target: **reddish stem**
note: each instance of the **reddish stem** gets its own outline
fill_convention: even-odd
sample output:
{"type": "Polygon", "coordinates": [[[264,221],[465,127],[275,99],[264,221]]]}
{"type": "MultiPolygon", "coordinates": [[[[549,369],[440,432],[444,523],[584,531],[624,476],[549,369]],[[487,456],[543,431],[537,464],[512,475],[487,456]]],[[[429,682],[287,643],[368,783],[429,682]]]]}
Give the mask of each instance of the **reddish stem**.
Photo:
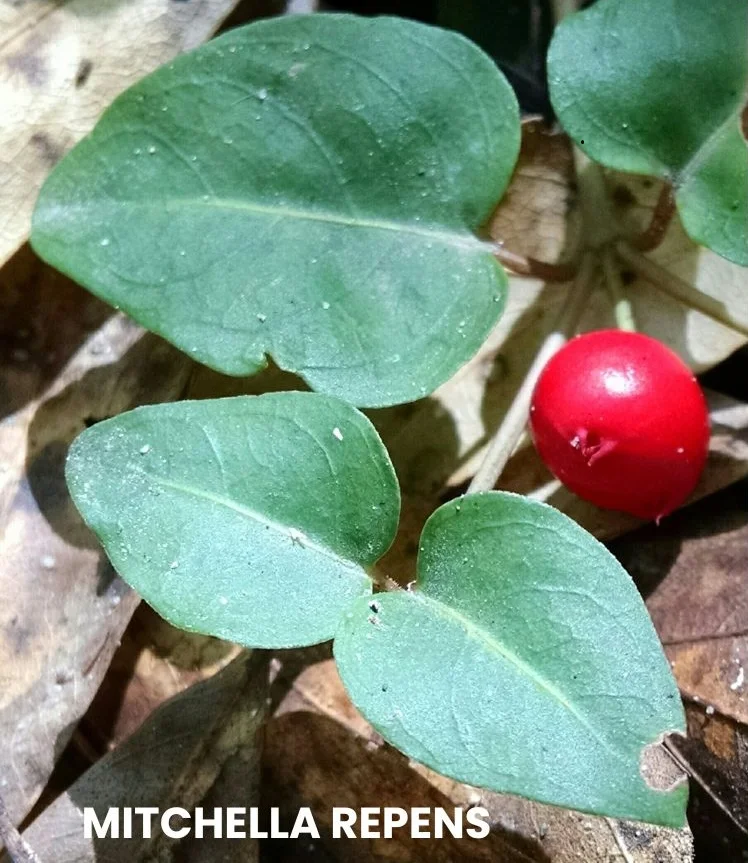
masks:
{"type": "Polygon", "coordinates": [[[650,224],[641,234],[631,239],[630,244],[639,251],[648,252],[660,245],[663,240],[676,208],[672,188],[669,184],[665,184],[661,191],[654,209],[650,224]]]}
{"type": "Polygon", "coordinates": [[[576,265],[567,263],[561,264],[554,264],[542,261],[516,253],[504,248],[500,248],[494,251],[495,257],[505,266],[517,275],[539,278],[545,281],[554,282],[567,282],[572,280],[576,275],[578,269],[576,265]]]}

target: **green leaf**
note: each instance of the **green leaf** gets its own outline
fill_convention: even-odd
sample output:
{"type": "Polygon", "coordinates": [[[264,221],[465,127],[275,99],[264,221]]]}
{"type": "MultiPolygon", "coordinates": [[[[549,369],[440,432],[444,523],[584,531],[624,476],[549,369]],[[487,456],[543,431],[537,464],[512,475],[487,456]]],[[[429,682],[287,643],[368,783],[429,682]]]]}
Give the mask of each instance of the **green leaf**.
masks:
{"type": "Polygon", "coordinates": [[[352,407],[334,398],[310,393],[283,393],[143,407],[97,424],[81,434],[73,444],[67,462],[67,480],[75,505],[100,539],[116,570],[164,617],[178,627],[258,647],[302,646],[331,638],[344,611],[355,598],[371,593],[371,583],[366,570],[389,548],[399,519],[399,489],[388,455],[370,422],[352,407]]]}
{"type": "Polygon", "coordinates": [[[643,602],[628,575],[604,547],[566,516],[546,505],[516,495],[490,492],[457,499],[439,508],[427,522],[421,539],[417,588],[357,600],[338,633],[333,647],[342,678],[356,705],[385,738],[413,758],[459,781],[585,811],[674,825],[682,824],[687,791],[684,785],[666,793],[649,788],[640,771],[646,747],[667,732],[685,728],[679,695],[643,602]]]}
{"type": "Polygon", "coordinates": [[[740,115],[746,100],[748,81],[748,54],[746,47],[748,8],[744,0],[697,2],[691,0],[600,0],[594,6],[562,21],[552,41],[548,59],[552,103],[566,131],[593,159],[618,170],[658,176],[674,184],[679,214],[691,238],[738,264],[748,265],[748,150],[740,128],[740,115]]]}
{"type": "Polygon", "coordinates": [[[207,365],[231,375],[249,375],[264,367],[268,354],[283,368],[299,374],[314,388],[367,407],[410,401],[435,389],[474,354],[501,314],[507,279],[487,243],[474,236],[506,189],[520,147],[519,113],[514,94],[490,58],[460,35],[400,19],[311,14],[266,20],[226,34],[151,75],[117,99],[93,131],[57,166],[41,191],[34,217],[31,243],[43,258],[207,365]]]}

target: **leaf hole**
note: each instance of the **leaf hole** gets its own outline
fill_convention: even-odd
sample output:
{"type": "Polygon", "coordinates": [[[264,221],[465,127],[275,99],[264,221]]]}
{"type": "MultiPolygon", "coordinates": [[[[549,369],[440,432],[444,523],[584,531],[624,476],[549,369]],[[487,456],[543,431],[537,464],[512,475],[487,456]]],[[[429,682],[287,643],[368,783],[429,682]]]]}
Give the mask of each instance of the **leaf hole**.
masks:
{"type": "Polygon", "coordinates": [[[654,742],[644,747],[641,753],[639,765],[640,774],[648,787],[656,791],[669,792],[688,780],[682,768],[668,751],[664,743],[665,738],[673,734],[680,734],[676,731],[669,731],[662,735],[654,742]]]}

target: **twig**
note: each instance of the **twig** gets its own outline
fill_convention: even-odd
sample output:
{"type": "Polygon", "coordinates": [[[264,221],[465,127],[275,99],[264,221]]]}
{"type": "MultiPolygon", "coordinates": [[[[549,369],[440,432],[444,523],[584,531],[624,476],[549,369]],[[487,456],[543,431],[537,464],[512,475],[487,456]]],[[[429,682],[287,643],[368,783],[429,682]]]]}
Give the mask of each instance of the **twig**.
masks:
{"type": "Polygon", "coordinates": [[[542,261],[510,251],[499,244],[494,250],[494,255],[500,262],[514,273],[518,275],[533,277],[552,282],[569,282],[576,276],[577,266],[571,263],[557,264],[542,261]]]}
{"type": "Polygon", "coordinates": [[[621,853],[626,863],[635,863],[635,862],[628,849],[617,825],[615,821],[610,817],[606,817],[605,819],[611,831],[621,853]]]}
{"type": "Polygon", "coordinates": [[[594,256],[587,252],[583,258],[579,273],[572,286],[564,309],[554,329],[546,337],[509,409],[489,446],[484,459],[469,486],[468,493],[490,490],[494,487],[513,451],[526,425],[533,391],[543,369],[549,360],[563,345],[575,330],[591,288],[596,269],[594,256]]]}
{"type": "Polygon", "coordinates": [[[643,232],[629,241],[634,248],[642,252],[650,251],[659,246],[663,240],[676,209],[675,199],[670,185],[666,183],[662,188],[653,212],[650,224],[643,232]]]}
{"type": "Polygon", "coordinates": [[[0,797],[0,839],[5,846],[7,852],[13,863],[42,863],[39,857],[20,834],[11,819],[2,797],[0,797]]]}
{"type": "Polygon", "coordinates": [[[723,802],[711,788],[704,778],[696,771],[690,763],[680,752],[667,737],[662,740],[663,747],[681,769],[697,783],[717,806],[741,832],[748,835],[748,828],[741,823],[730,810],[728,806],[723,802]]]}
{"type": "Polygon", "coordinates": [[[735,319],[725,308],[722,303],[705,294],[650,259],[624,241],[618,241],[615,246],[615,250],[619,257],[639,275],[663,292],[687,306],[696,310],[740,334],[748,337],[748,326],[735,319]]]}
{"type": "Polygon", "coordinates": [[[631,332],[636,332],[637,328],[630,298],[626,295],[619,267],[619,262],[610,246],[606,246],[602,252],[602,263],[606,286],[613,302],[615,319],[619,329],[631,332]]]}

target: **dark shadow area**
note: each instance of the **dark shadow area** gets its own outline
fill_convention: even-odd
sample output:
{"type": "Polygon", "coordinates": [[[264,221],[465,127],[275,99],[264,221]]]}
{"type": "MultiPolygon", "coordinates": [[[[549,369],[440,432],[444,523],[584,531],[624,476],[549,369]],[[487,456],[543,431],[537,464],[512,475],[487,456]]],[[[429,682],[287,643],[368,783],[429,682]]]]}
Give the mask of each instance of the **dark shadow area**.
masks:
{"type": "Polygon", "coordinates": [[[687,816],[694,840],[694,863],[740,863],[748,858],[748,833],[741,831],[714,802],[697,783],[691,780],[687,816]]]}
{"type": "Polygon", "coordinates": [[[689,763],[696,766],[701,782],[691,780],[687,817],[694,837],[695,863],[732,863],[748,859],[748,774],[743,767],[748,756],[748,738],[745,727],[727,717],[707,715],[701,705],[687,705],[688,739],[677,740],[677,747],[689,763]],[[727,747],[714,747],[715,736],[729,743],[727,747]],[[732,813],[732,818],[715,802],[715,798],[732,813]]]}
{"type": "MultiPolygon", "coordinates": [[[[66,486],[64,469],[68,448],[76,436],[86,427],[138,405],[157,403],[174,398],[183,390],[191,367],[191,360],[156,336],[146,332],[116,361],[93,367],[59,393],[41,404],[35,414],[29,428],[26,464],[27,481],[40,511],[58,535],[71,545],[84,548],[98,548],[99,544],[83,522],[73,504],[66,486]]],[[[110,577],[107,573],[102,573],[104,581],[110,577]]]]}
{"type": "MultiPolygon", "coordinates": [[[[261,18],[270,17],[283,13],[287,3],[283,0],[241,0],[220,26],[219,33],[244,25],[261,18]]],[[[195,0],[170,0],[175,3],[186,3],[195,2],[195,0]]]]}
{"type": "MultiPolygon", "coordinates": [[[[608,544],[609,548],[633,578],[645,598],[649,596],[667,575],[680,553],[684,542],[715,536],[737,530],[748,524],[748,480],[744,480],[680,510],[668,517],[659,525],[649,524],[608,544]]],[[[724,549],[724,557],[714,557],[715,549],[710,546],[708,557],[712,564],[726,570],[734,569],[738,559],[731,560],[729,548],[724,549]]]]}
{"type": "Polygon", "coordinates": [[[72,281],[41,261],[28,245],[24,245],[0,270],[0,419],[19,410],[42,394],[81,345],[112,313],[111,309],[72,281]]]}
{"type": "MultiPolygon", "coordinates": [[[[699,377],[704,387],[718,391],[744,402],[748,403],[748,346],[744,346],[736,351],[717,366],[699,377]]],[[[748,294],[745,300],[748,304],[748,294]]]]}
{"type": "Polygon", "coordinates": [[[395,15],[437,25],[460,32],[476,43],[495,60],[515,90],[520,106],[524,113],[542,115],[548,119],[552,117],[545,72],[545,58],[552,29],[552,12],[548,0],[453,0],[384,0],[327,0],[321,5],[324,10],[350,12],[366,15],[395,15]]]}

